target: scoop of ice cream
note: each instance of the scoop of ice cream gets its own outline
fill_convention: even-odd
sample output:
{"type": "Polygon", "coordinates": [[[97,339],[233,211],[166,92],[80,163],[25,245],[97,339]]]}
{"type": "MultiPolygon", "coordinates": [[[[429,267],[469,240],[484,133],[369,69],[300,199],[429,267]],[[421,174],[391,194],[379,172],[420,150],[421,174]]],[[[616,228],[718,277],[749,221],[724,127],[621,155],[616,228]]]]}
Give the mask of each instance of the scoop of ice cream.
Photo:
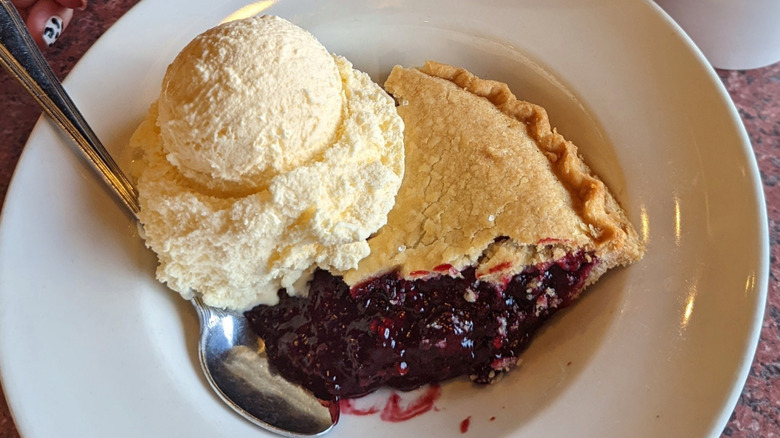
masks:
{"type": "Polygon", "coordinates": [[[209,188],[233,191],[262,186],[272,174],[289,171],[317,154],[332,143],[342,115],[344,96],[339,72],[333,58],[322,45],[308,32],[279,17],[263,16],[227,23],[204,32],[186,46],[169,67],[164,77],[159,103],[158,123],[168,160],[189,178],[209,188]]]}
{"type": "Polygon", "coordinates": [[[265,34],[257,29],[271,29],[279,45],[267,53],[254,53],[264,59],[278,59],[274,52],[293,53],[302,31],[288,29],[291,25],[274,17],[236,21],[205,33],[207,36],[188,46],[169,70],[159,101],[152,106],[130,141],[134,156],[140,156],[140,174],[136,176],[141,207],[140,216],[146,244],[158,254],[157,278],[186,297],[196,292],[210,305],[243,310],[259,304],[276,304],[278,289],[286,288],[291,295],[306,293],[303,286],[315,268],[340,271],[356,268],[359,261],[370,253],[366,239],[384,225],[404,174],[403,121],[397,115],[393,99],[365,74],[352,68],[347,59],[329,54],[330,61],[326,64],[317,54],[311,65],[296,57],[291,68],[279,53],[278,68],[267,71],[244,57],[228,62],[234,56],[222,52],[259,48],[257,41],[267,41],[265,34]],[[330,114],[330,122],[310,108],[319,108],[321,91],[302,93],[297,86],[283,86],[294,98],[279,95],[279,90],[267,84],[302,83],[299,78],[285,78],[307,70],[312,78],[326,70],[322,65],[332,63],[336,72],[338,116],[330,114]],[[294,106],[302,94],[308,96],[303,109],[294,106]],[[206,51],[227,61],[210,62],[206,51]],[[242,142],[239,137],[252,137],[257,141],[242,142]],[[266,102],[274,101],[279,115],[266,102]],[[326,134],[324,125],[336,123],[326,134]],[[306,117],[319,118],[313,126],[306,117]]]}

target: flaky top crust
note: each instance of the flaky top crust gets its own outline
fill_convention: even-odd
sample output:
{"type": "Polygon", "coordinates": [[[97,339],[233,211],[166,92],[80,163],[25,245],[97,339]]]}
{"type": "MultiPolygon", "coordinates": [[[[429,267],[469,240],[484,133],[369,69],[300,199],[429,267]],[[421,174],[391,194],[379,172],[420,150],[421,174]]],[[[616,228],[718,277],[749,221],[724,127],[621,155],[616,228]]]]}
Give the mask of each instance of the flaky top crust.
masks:
{"type": "Polygon", "coordinates": [[[566,252],[589,251],[600,260],[589,283],[613,266],[638,260],[644,252],[644,247],[622,209],[603,183],[593,174],[578,155],[576,147],[551,128],[548,116],[542,107],[517,99],[506,84],[478,78],[464,69],[429,61],[419,69],[394,68],[384,87],[399,101],[398,111],[405,123],[406,170],[404,179],[386,224],[369,241],[371,254],[361,261],[358,269],[346,272],[344,278],[348,284],[354,285],[392,270],[407,278],[438,274],[456,274],[464,268],[477,263],[478,276],[501,278],[518,273],[524,266],[562,257],[566,252]]]}

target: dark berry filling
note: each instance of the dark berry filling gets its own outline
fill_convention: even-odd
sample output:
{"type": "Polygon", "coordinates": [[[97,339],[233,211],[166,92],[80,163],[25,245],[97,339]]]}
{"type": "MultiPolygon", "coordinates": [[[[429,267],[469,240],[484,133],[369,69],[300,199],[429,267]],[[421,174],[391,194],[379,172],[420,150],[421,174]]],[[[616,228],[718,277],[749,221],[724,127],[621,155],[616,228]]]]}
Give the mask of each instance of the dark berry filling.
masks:
{"type": "Polygon", "coordinates": [[[309,298],[290,297],[280,290],[280,303],[275,306],[259,306],[245,313],[251,326],[265,342],[270,362],[283,377],[309,388],[320,398],[361,396],[381,386],[388,386],[405,390],[467,374],[476,382],[488,383],[513,367],[539,325],[557,310],[570,304],[578,295],[597,260],[590,254],[576,252],[556,261],[527,268],[502,285],[477,280],[474,267],[463,270],[457,278],[443,275],[425,279],[405,280],[391,273],[350,289],[341,279],[319,270],[310,283],[309,298]]]}

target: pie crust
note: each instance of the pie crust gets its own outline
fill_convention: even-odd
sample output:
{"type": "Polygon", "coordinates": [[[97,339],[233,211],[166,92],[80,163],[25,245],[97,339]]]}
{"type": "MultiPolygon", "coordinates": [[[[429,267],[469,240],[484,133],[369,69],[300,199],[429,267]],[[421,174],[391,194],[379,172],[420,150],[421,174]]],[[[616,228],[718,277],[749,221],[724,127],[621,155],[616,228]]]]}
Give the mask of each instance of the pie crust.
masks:
{"type": "Polygon", "coordinates": [[[608,269],[633,262],[643,257],[644,246],[623,210],[604,184],[579,157],[576,146],[551,127],[546,111],[540,106],[517,99],[505,83],[479,78],[464,69],[430,61],[420,68],[394,67],[384,86],[399,102],[398,111],[405,123],[406,167],[405,176],[386,225],[370,239],[370,255],[361,261],[358,268],[344,273],[345,283],[354,286],[396,269],[404,279],[441,275],[456,275],[465,268],[476,265],[478,279],[501,282],[523,270],[525,266],[539,264],[581,251],[595,256],[599,261],[589,275],[585,285],[592,283],[608,269]]]}

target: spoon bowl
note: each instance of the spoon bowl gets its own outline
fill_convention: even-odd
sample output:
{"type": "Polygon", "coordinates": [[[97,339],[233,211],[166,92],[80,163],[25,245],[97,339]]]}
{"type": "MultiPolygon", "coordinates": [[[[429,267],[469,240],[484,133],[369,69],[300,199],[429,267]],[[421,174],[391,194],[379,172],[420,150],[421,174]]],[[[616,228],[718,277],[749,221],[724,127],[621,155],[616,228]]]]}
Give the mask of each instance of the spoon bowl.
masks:
{"type": "Polygon", "coordinates": [[[267,358],[263,341],[252,331],[242,314],[227,310],[207,306],[196,296],[191,300],[197,311],[200,323],[199,360],[209,383],[224,402],[249,421],[283,436],[310,436],[325,433],[339,420],[338,401],[321,401],[299,386],[291,383],[271,371],[267,358]]]}
{"type": "MultiPolygon", "coordinates": [[[[264,344],[252,331],[241,313],[207,306],[196,296],[191,301],[199,315],[200,327],[199,356],[202,369],[209,383],[222,400],[244,418],[265,429],[280,435],[291,437],[317,436],[328,432],[339,420],[339,406],[337,400],[323,401],[316,398],[311,393],[273,373],[264,354],[264,344]]],[[[65,91],[33,41],[16,9],[9,0],[0,0],[0,62],[25,88],[64,132],[79,146],[79,150],[90,163],[132,217],[137,220],[140,209],[136,189],[105,149],[65,91]]]]}

